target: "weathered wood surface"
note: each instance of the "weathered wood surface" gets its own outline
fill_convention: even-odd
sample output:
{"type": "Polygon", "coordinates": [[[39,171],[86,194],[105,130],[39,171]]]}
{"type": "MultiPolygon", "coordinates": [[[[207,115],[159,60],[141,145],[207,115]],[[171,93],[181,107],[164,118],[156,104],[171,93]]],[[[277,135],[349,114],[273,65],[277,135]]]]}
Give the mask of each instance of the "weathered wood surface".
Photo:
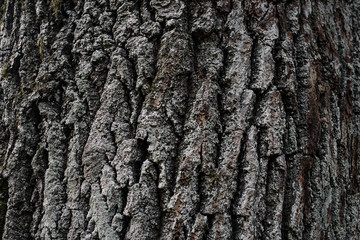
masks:
{"type": "Polygon", "coordinates": [[[290,1],[242,0],[193,1],[177,0],[0,0],[1,27],[0,36],[0,152],[1,170],[0,221],[4,239],[219,239],[360,239],[360,143],[360,1],[331,0],[327,1],[294,0],[290,1]]]}

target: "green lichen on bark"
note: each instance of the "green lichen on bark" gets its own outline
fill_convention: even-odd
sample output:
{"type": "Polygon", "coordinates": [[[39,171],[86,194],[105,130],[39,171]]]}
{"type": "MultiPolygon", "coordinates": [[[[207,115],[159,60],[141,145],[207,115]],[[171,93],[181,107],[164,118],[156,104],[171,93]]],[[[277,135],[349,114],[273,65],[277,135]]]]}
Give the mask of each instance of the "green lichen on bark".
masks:
{"type": "Polygon", "coordinates": [[[6,10],[6,6],[7,0],[1,0],[0,3],[0,21],[1,25],[3,21],[3,17],[4,15],[6,10]]]}
{"type": "Polygon", "coordinates": [[[39,50],[39,52],[41,60],[44,60],[44,49],[45,47],[44,38],[42,35],[38,40],[36,44],[39,50]]]}
{"type": "Polygon", "coordinates": [[[50,11],[51,11],[55,18],[55,19],[59,19],[61,18],[61,14],[62,8],[63,0],[51,0],[49,7],[50,11]]]}
{"type": "Polygon", "coordinates": [[[3,65],[1,72],[1,77],[6,78],[11,74],[11,67],[9,62],[5,62],[3,65]]]}

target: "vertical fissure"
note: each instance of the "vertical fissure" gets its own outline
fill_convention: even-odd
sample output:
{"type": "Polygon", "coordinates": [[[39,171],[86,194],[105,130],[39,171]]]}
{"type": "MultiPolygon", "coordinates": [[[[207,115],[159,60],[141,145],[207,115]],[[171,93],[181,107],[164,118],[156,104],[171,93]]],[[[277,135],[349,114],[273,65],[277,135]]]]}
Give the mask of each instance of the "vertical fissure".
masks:
{"type": "MultiPolygon", "coordinates": [[[[131,216],[128,216],[123,214],[123,227],[119,235],[121,239],[125,239],[126,234],[130,227],[131,220],[131,216]]],[[[122,208],[121,213],[123,213],[125,208],[127,204],[127,200],[129,192],[129,187],[127,186],[123,188],[122,191],[121,195],[123,199],[123,210],[122,208]]]]}
{"type": "Polygon", "coordinates": [[[2,177],[0,179],[0,236],[3,236],[5,224],[7,208],[7,203],[9,198],[8,189],[8,184],[6,179],[2,177]]]}

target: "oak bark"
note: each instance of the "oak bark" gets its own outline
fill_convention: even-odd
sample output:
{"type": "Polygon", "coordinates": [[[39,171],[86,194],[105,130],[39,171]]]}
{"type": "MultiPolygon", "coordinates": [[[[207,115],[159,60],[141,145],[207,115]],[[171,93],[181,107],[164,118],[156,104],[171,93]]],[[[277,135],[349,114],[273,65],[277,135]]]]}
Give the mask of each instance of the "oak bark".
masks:
{"type": "Polygon", "coordinates": [[[1,167],[0,196],[0,223],[3,239],[240,239],[358,239],[360,235],[360,143],[360,1],[330,0],[292,0],[288,1],[246,0],[24,0],[0,0],[1,27],[0,32],[0,161],[1,167]]]}

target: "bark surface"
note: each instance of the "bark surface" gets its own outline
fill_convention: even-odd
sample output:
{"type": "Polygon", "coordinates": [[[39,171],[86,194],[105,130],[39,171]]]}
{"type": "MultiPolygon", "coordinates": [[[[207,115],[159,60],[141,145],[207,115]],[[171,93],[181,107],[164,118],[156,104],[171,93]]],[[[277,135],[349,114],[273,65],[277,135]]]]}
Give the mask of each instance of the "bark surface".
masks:
{"type": "Polygon", "coordinates": [[[2,176],[0,182],[0,226],[3,239],[162,239],[359,239],[360,233],[360,1],[330,0],[293,0],[289,1],[243,0],[22,0],[0,0],[1,27],[0,32],[0,163],[2,176]]]}

